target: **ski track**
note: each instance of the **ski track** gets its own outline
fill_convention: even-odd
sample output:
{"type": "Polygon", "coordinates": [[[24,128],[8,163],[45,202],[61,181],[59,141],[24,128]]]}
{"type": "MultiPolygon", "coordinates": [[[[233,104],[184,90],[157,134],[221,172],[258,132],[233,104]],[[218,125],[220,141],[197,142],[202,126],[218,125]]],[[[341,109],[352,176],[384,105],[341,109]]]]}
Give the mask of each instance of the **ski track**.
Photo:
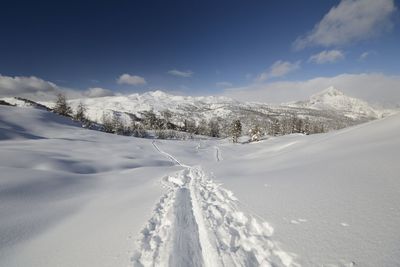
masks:
{"type": "Polygon", "coordinates": [[[299,266],[294,260],[295,255],[284,251],[271,239],[274,230],[267,222],[263,222],[254,216],[240,211],[239,202],[233,195],[231,191],[224,189],[220,184],[216,184],[200,167],[192,167],[183,164],[173,156],[161,150],[153,140],[154,148],[175,163],[185,168],[172,175],[163,178],[161,182],[167,191],[157,204],[149,221],[142,231],[137,250],[132,257],[133,266],[285,266],[299,266]]]}
{"type": "Polygon", "coordinates": [[[219,161],[223,160],[222,157],[220,150],[218,146],[213,147],[215,148],[215,157],[217,162],[221,162],[219,161]]]}

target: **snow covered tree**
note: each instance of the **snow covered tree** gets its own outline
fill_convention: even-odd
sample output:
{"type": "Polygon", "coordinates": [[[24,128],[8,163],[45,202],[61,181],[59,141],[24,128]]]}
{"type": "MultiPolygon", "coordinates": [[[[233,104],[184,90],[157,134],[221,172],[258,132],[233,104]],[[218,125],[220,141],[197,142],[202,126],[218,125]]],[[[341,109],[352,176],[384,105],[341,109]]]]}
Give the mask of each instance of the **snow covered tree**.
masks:
{"type": "Polygon", "coordinates": [[[271,118],[267,125],[267,134],[271,136],[275,136],[279,134],[280,132],[280,125],[279,120],[275,118],[271,118]]]}
{"type": "Polygon", "coordinates": [[[190,133],[192,134],[196,132],[196,124],[193,120],[189,120],[185,119],[184,122],[183,130],[186,132],[190,133]]]}
{"type": "Polygon", "coordinates": [[[202,119],[198,124],[196,128],[196,129],[195,133],[197,134],[204,135],[208,135],[209,133],[208,124],[206,120],[204,119],[202,119]]]}
{"type": "Polygon", "coordinates": [[[101,121],[102,121],[103,127],[103,131],[104,131],[108,133],[113,133],[114,131],[114,127],[113,122],[109,115],[108,115],[105,113],[103,113],[101,121]]]}
{"type": "Polygon", "coordinates": [[[74,115],[74,119],[78,121],[85,122],[86,122],[87,118],[86,117],[86,113],[87,109],[85,105],[81,102],[78,105],[77,109],[74,115]]]}
{"type": "Polygon", "coordinates": [[[157,125],[157,119],[156,115],[153,110],[148,110],[150,111],[145,111],[141,112],[143,124],[147,129],[155,129],[157,125]]]}
{"type": "Polygon", "coordinates": [[[71,107],[67,104],[66,97],[64,94],[60,93],[57,95],[56,104],[55,102],[54,112],[64,116],[69,116],[69,118],[72,114],[72,110],[71,107]]]}
{"type": "Polygon", "coordinates": [[[310,134],[310,121],[308,117],[304,120],[302,127],[303,126],[301,131],[302,133],[307,135],[310,134]]]}
{"type": "Polygon", "coordinates": [[[257,124],[255,125],[249,130],[250,140],[252,142],[259,141],[262,134],[261,128],[257,124]]]}
{"type": "Polygon", "coordinates": [[[209,135],[212,137],[219,137],[220,135],[220,131],[219,124],[217,120],[211,120],[209,123],[209,127],[208,125],[209,131],[209,135]]]}
{"type": "Polygon", "coordinates": [[[231,131],[232,139],[233,143],[237,143],[238,142],[238,138],[241,136],[242,132],[242,126],[240,120],[234,120],[231,126],[231,131]]]}
{"type": "Polygon", "coordinates": [[[143,138],[147,136],[147,133],[142,124],[134,121],[132,121],[130,128],[130,132],[133,136],[138,137],[139,137],[143,138]]]}
{"type": "Polygon", "coordinates": [[[167,110],[162,111],[161,114],[162,118],[164,119],[166,123],[165,123],[168,127],[168,123],[169,124],[171,123],[172,113],[172,112],[167,109],[167,110]]]}
{"type": "Polygon", "coordinates": [[[118,115],[114,114],[112,118],[113,131],[114,133],[122,135],[126,133],[127,131],[124,126],[124,124],[121,119],[118,115]]]}

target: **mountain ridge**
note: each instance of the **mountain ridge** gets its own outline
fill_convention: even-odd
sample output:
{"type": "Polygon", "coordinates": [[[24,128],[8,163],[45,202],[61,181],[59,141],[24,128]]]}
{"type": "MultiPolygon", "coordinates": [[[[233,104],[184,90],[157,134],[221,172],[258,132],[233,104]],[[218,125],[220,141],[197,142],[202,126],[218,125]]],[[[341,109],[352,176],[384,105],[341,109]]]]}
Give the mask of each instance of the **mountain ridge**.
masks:
{"type": "MultiPolygon", "coordinates": [[[[179,96],[170,94],[159,90],[147,92],[142,94],[136,93],[128,95],[108,96],[93,98],[72,99],[68,101],[74,111],[81,102],[85,105],[88,118],[93,121],[101,123],[104,117],[117,116],[124,124],[128,126],[141,120],[146,112],[151,111],[159,118],[163,118],[168,110],[168,121],[182,128],[188,120],[192,125],[202,126],[213,120],[218,122],[224,132],[228,136],[231,122],[238,119],[242,122],[245,133],[256,125],[264,129],[268,133],[279,133],[283,134],[292,133],[294,121],[303,120],[299,124],[310,123],[320,129],[313,132],[329,131],[342,128],[384,117],[389,112],[375,109],[365,101],[345,95],[344,93],[332,86],[312,96],[308,100],[274,105],[262,103],[248,102],[241,102],[225,96],[179,96]],[[272,129],[277,127],[280,129],[272,129]]],[[[22,105],[20,100],[3,99],[12,104],[22,105]]],[[[50,107],[54,106],[54,102],[39,102],[50,107]]]]}

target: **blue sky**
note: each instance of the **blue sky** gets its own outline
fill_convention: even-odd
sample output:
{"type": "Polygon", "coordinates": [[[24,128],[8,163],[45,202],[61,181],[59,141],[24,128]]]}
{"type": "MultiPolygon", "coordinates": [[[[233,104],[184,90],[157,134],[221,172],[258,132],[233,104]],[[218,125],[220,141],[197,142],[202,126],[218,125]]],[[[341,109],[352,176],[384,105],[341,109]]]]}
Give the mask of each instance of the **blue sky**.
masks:
{"type": "Polygon", "coordinates": [[[222,94],[229,88],[251,88],[257,85],[285,81],[305,81],[319,77],[333,77],[343,74],[377,73],[392,76],[400,75],[400,39],[398,3],[393,0],[367,0],[247,1],[220,1],[9,1],[2,3],[0,21],[2,36],[0,44],[0,74],[4,77],[34,77],[54,83],[58,87],[82,90],[93,87],[105,88],[114,92],[128,93],[159,89],[186,94],[222,94]]]}

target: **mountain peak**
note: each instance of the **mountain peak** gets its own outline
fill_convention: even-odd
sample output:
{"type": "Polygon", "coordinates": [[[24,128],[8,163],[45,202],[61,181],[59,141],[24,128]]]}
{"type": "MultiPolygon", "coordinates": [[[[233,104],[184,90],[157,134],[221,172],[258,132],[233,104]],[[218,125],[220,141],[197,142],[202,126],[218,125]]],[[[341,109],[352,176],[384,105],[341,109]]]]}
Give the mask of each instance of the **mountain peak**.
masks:
{"type": "Polygon", "coordinates": [[[345,114],[345,116],[353,118],[362,117],[378,118],[381,117],[380,112],[376,110],[366,102],[360,99],[355,98],[348,96],[333,86],[331,86],[318,93],[311,96],[309,100],[297,102],[295,106],[299,107],[315,109],[320,110],[333,110],[341,112],[345,114]]]}
{"type": "Polygon", "coordinates": [[[150,91],[144,94],[147,94],[154,97],[163,97],[172,96],[167,93],[163,91],[159,90],[154,90],[156,91],[150,91]]]}
{"type": "Polygon", "coordinates": [[[312,98],[316,96],[328,96],[332,97],[339,96],[345,96],[345,94],[341,91],[335,87],[333,86],[331,86],[316,94],[311,97],[312,98]]]}

